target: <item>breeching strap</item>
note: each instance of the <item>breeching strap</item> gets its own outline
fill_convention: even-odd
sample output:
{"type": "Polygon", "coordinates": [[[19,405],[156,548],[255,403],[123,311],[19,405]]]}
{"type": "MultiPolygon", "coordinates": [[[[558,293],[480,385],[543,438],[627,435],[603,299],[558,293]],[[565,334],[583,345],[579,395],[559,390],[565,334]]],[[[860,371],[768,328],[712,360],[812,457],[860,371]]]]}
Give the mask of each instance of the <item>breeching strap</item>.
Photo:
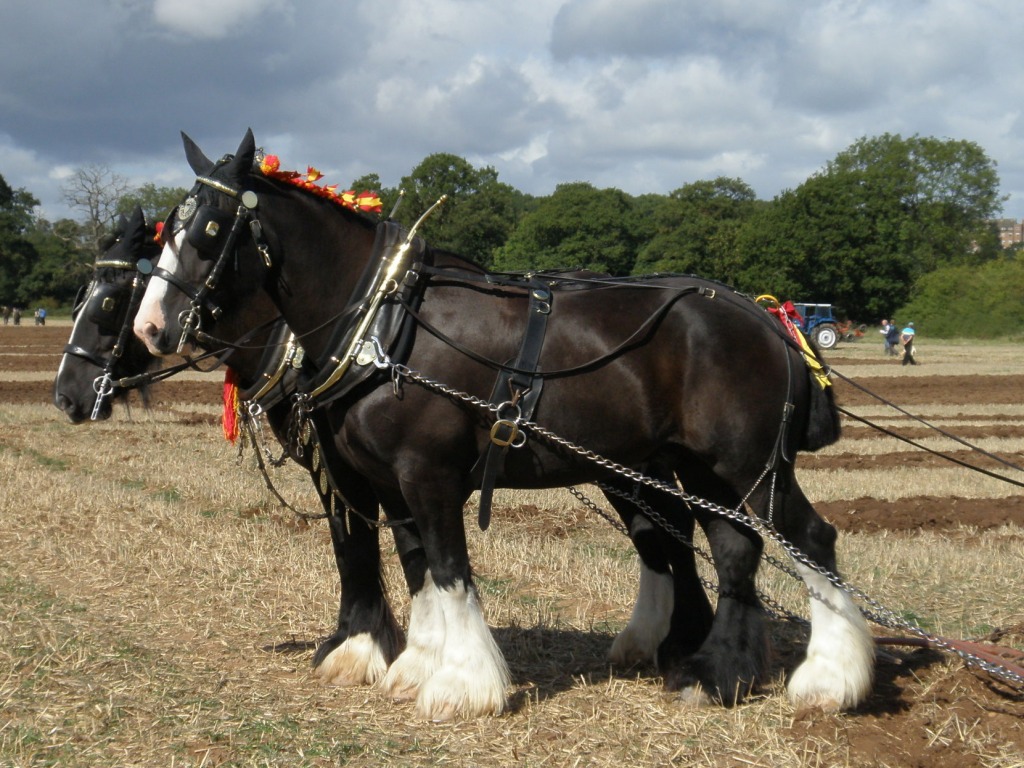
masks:
{"type": "Polygon", "coordinates": [[[529,291],[528,319],[518,355],[510,370],[504,369],[500,372],[492,395],[492,403],[506,407],[514,418],[502,418],[504,412],[499,408],[497,420],[491,430],[490,439],[483,458],[484,465],[480,491],[479,524],[481,530],[487,530],[490,522],[494,487],[509,447],[521,445],[518,423],[520,419],[531,419],[543,386],[543,379],[536,375],[548,320],[552,309],[552,293],[548,285],[536,281],[529,291]],[[504,391],[509,395],[510,400],[504,400],[504,391]]]}

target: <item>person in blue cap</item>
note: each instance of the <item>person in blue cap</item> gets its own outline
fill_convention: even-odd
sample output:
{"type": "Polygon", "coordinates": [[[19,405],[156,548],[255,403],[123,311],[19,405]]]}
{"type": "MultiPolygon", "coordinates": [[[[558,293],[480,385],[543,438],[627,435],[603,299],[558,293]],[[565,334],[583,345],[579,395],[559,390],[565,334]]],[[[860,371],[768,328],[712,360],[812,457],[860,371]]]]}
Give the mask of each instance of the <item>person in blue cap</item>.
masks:
{"type": "Polygon", "coordinates": [[[914,323],[911,322],[902,330],[900,338],[904,351],[902,365],[917,365],[916,360],[914,358],[914,346],[915,330],[914,323]]]}

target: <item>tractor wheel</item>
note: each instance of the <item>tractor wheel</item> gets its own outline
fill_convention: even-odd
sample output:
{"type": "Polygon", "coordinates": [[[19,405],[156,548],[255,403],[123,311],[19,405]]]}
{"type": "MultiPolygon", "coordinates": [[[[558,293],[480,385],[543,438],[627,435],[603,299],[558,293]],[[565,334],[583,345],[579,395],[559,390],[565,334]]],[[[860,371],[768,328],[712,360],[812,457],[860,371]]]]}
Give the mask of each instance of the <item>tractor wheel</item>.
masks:
{"type": "Polygon", "coordinates": [[[838,341],[838,333],[835,325],[831,324],[823,324],[814,329],[812,333],[812,337],[819,348],[824,349],[830,349],[834,347],[838,341]]]}

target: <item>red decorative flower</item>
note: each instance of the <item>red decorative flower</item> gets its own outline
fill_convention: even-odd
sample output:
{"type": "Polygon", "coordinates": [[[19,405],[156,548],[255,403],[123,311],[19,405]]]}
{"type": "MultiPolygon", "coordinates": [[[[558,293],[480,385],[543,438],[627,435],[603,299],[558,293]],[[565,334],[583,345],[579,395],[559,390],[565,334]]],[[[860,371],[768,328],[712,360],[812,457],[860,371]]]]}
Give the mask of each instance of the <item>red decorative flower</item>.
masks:
{"type": "Polygon", "coordinates": [[[261,172],[265,175],[272,175],[278,171],[280,167],[280,163],[279,158],[275,155],[265,155],[261,164],[261,172]]]}
{"type": "Polygon", "coordinates": [[[351,190],[338,193],[336,184],[319,186],[316,182],[323,178],[323,174],[313,166],[308,166],[305,178],[295,171],[280,171],[280,161],[276,155],[265,155],[260,165],[260,170],[264,176],[291,183],[352,210],[368,212],[379,212],[382,208],[382,201],[377,193],[366,191],[357,194],[351,190]]]}

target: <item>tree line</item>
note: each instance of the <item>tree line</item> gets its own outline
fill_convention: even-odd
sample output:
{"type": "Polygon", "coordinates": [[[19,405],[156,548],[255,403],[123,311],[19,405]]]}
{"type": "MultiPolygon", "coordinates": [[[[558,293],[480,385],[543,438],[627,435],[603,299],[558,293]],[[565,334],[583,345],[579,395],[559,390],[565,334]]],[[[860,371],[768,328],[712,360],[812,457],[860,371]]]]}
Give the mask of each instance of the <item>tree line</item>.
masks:
{"type": "MultiPolygon", "coordinates": [[[[996,165],[977,144],[967,141],[887,134],[858,140],[798,186],[762,201],[742,179],[724,177],[687,183],[670,193],[635,195],[582,182],[562,183],[548,196],[530,196],[500,181],[494,167],[477,167],[455,154],[439,153],[428,156],[394,187],[384,187],[375,173],[353,180],[351,189],[380,191],[387,212],[399,202],[394,217],[408,226],[443,194],[449,199],[425,224],[421,233],[434,245],[468,256],[489,268],[507,271],[584,268],[619,276],[670,272],[699,275],[721,281],[751,295],[770,293],[782,299],[835,304],[853,320],[872,323],[883,317],[913,318],[932,335],[1006,336],[1024,330],[1024,264],[1017,249],[1003,250],[994,220],[1002,207],[996,165]]],[[[150,185],[134,189],[101,167],[80,168],[63,190],[67,204],[83,218],[49,222],[33,213],[38,203],[27,190],[13,190],[0,178],[0,301],[56,308],[67,305],[89,274],[98,246],[119,215],[139,204],[152,220],[162,220],[187,191],[150,185]]]]}

